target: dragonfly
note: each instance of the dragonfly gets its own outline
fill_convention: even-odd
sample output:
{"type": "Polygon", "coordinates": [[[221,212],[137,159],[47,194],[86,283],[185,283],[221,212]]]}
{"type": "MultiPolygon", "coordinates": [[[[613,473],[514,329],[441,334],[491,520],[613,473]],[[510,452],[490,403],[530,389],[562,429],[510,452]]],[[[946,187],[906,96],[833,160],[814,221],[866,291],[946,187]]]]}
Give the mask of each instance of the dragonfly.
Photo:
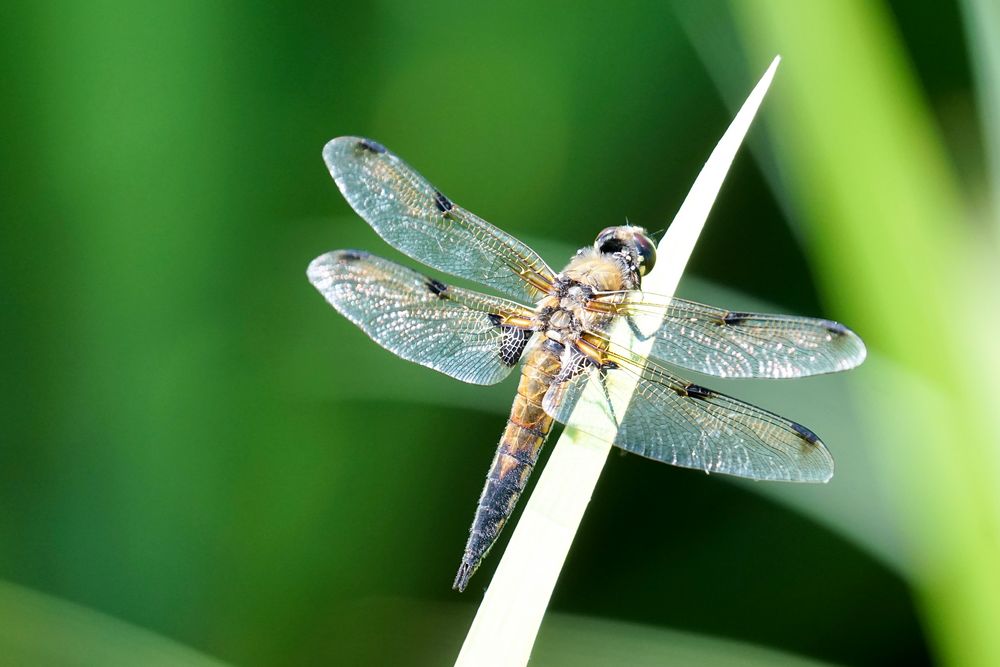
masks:
{"type": "MultiPolygon", "coordinates": [[[[453,587],[463,592],[509,519],[555,422],[566,423],[590,382],[599,385],[615,424],[613,434],[595,428],[591,433],[628,452],[677,466],[759,480],[826,483],[835,471],[832,455],[818,436],[805,426],[683,378],[671,366],[722,378],[795,378],[848,370],[861,364],[867,353],[861,338],[841,323],[824,319],[728,310],[641,290],[642,279],[656,264],[656,247],[643,227],[627,225],[603,228],[592,245],[581,248],[558,274],[529,246],[458,205],[381,144],[364,137],[339,137],[324,146],[323,158],[338,188],[352,208],[391,246],[432,269],[491,288],[497,296],[452,285],[399,264],[358,250],[336,250],[317,257],[308,267],[308,278],[330,304],[377,343],[402,358],[474,385],[498,384],[520,364],[520,378],[512,407],[486,478],[453,587]],[[618,321],[632,329],[632,340],[653,341],[649,354],[640,354],[610,334],[618,321]],[[622,414],[615,414],[614,405],[628,405],[622,414]]],[[[573,424],[586,433],[588,424],[573,424]]]]}

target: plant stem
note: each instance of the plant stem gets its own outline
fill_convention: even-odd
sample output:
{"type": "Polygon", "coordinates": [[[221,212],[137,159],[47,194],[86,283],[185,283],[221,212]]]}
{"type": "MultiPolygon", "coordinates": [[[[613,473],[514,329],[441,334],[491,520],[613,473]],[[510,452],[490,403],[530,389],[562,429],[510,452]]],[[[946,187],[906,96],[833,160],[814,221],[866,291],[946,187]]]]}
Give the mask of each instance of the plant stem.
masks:
{"type": "MultiPolygon", "coordinates": [[[[555,447],[522,515],[482,602],[456,663],[457,667],[527,664],[540,625],[560,571],[610,450],[615,428],[599,405],[587,400],[585,395],[555,447]],[[599,439],[575,429],[573,423],[587,423],[591,433],[600,422],[609,438],[599,439]]],[[[667,296],[673,294],[729,168],[772,80],[780,58],[776,57],[748,98],[704,166],[658,248],[658,260],[655,268],[643,281],[643,289],[667,296]]],[[[653,343],[650,339],[645,344],[631,341],[631,348],[645,355],[653,343]]],[[[627,337],[626,331],[617,331],[615,336],[627,337]]]]}

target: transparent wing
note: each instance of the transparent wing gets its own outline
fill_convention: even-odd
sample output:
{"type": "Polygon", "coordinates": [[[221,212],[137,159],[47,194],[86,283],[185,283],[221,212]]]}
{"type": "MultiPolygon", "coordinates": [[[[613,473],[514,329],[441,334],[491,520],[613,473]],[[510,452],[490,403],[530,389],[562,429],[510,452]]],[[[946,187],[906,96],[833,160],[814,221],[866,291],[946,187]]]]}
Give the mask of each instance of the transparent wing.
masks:
{"type": "Polygon", "coordinates": [[[392,262],[358,251],[341,250],[328,253],[313,260],[308,269],[309,280],[337,310],[357,325],[380,345],[403,358],[434,369],[460,380],[475,384],[494,384],[506,377],[519,360],[532,332],[506,323],[509,317],[530,317],[530,311],[512,301],[446,285],[392,262]]]}
{"type": "Polygon", "coordinates": [[[791,378],[848,370],[861,364],[866,356],[866,349],[860,338],[847,327],[831,320],[780,315],[730,311],[681,299],[635,291],[601,295],[594,299],[613,305],[615,313],[629,318],[637,335],[644,337],[654,336],[655,340],[650,357],[667,363],[714,376],[744,378],[748,377],[791,378]]]}
{"type": "Polygon", "coordinates": [[[540,297],[553,279],[553,272],[540,257],[526,245],[452,202],[399,158],[374,141],[355,137],[341,137],[331,141],[324,147],[323,156],[330,172],[347,201],[387,242],[416,260],[452,275],[476,281],[516,298],[527,296],[533,301],[540,297]]]}
{"type": "MultiPolygon", "coordinates": [[[[801,425],[746,403],[683,380],[656,364],[641,365],[637,359],[611,353],[611,363],[602,368],[585,358],[566,366],[558,382],[549,389],[542,407],[557,420],[565,423],[586,391],[588,399],[603,407],[606,416],[619,426],[612,443],[627,451],[673,465],[753,479],[804,482],[826,482],[832,477],[834,464],[830,453],[816,435],[801,425]],[[615,376],[636,382],[636,388],[629,403],[626,387],[615,376]]],[[[574,422],[576,428],[606,441],[611,439],[601,425],[574,422]]]]}

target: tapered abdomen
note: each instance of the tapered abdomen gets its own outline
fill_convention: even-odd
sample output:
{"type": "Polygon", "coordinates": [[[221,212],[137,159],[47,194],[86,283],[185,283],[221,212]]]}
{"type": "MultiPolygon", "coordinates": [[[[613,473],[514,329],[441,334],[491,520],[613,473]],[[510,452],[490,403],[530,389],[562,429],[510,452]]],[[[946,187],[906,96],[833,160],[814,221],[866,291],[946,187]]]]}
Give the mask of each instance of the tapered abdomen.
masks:
{"type": "Polygon", "coordinates": [[[544,412],[541,402],[559,371],[562,346],[550,340],[546,340],[526,357],[513,406],[482,492],[461,564],[453,586],[461,592],[465,589],[469,580],[489,551],[513,510],[528,480],[553,424],[553,419],[544,412]]]}

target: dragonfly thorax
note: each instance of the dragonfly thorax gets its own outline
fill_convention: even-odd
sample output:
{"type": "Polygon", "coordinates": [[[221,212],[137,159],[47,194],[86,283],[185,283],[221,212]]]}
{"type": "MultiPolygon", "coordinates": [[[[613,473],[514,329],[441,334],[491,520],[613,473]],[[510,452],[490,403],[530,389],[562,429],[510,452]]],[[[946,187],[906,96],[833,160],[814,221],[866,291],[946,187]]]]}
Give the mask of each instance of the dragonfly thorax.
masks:
{"type": "MultiPolygon", "coordinates": [[[[569,272],[573,262],[567,271],[556,276],[551,292],[538,303],[537,327],[544,332],[547,337],[565,344],[572,343],[586,330],[594,325],[594,317],[602,317],[587,308],[595,292],[595,287],[582,281],[569,272]]],[[[596,274],[586,269],[578,276],[586,278],[594,278],[596,274]]]]}
{"type": "Polygon", "coordinates": [[[584,301],[580,305],[568,304],[564,308],[561,298],[554,296],[544,298],[538,311],[538,327],[550,339],[565,343],[570,342],[583,333],[584,327],[582,320],[585,318],[584,301]]]}
{"type": "Polygon", "coordinates": [[[638,288],[638,274],[617,255],[600,253],[595,248],[583,248],[570,262],[564,270],[554,278],[550,292],[538,304],[538,328],[550,338],[565,343],[572,343],[587,329],[603,330],[603,325],[609,316],[600,310],[589,307],[597,292],[616,292],[638,288]]]}

